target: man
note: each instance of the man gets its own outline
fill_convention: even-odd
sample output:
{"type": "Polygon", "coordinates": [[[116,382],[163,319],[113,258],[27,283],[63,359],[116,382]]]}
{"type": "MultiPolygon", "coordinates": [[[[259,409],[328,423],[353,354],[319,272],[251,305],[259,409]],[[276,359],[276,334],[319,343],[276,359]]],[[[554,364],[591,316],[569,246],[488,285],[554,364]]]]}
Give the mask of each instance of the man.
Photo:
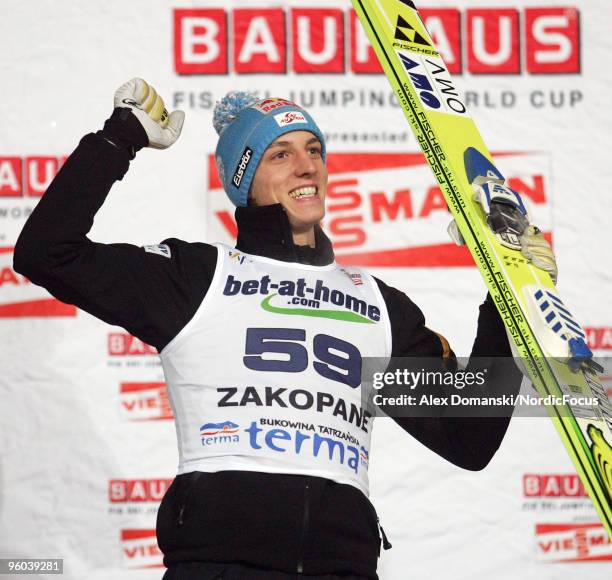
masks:
{"type": "MultiPolygon", "coordinates": [[[[441,368],[452,368],[453,355],[446,341],[425,326],[423,314],[404,294],[356,268],[344,269],[335,263],[331,243],[318,225],[323,216],[327,182],[325,138],[310,115],[295,104],[281,99],[258,100],[245,93],[231,93],[216,106],[214,122],[220,137],[215,156],[224,188],[237,208],[238,241],[235,248],[169,239],[156,246],[93,243],[85,236],[114,181],[123,178],[136,152],[144,147],[167,148],[180,136],[184,115],[178,111],[168,115],[158,94],[141,79],[133,79],[116,91],[114,111],[102,130],[85,136],[56,177],[25,226],[15,248],[14,268],[64,301],[72,303],[109,323],[122,327],[159,350],[176,421],[179,450],[179,473],[161,504],[158,516],[158,541],[168,567],[164,579],[245,578],[375,578],[381,538],[375,511],[368,499],[367,465],[372,419],[361,404],[361,365],[363,357],[435,357],[441,368]]],[[[402,418],[395,419],[405,430],[435,452],[465,469],[481,470],[496,452],[510,418],[402,418]]],[[[521,375],[497,359],[511,356],[502,322],[489,297],[481,307],[472,357],[486,357],[491,382],[504,379],[508,392],[517,392],[521,375]]],[[[555,263],[548,247],[548,265],[555,263]]]]}

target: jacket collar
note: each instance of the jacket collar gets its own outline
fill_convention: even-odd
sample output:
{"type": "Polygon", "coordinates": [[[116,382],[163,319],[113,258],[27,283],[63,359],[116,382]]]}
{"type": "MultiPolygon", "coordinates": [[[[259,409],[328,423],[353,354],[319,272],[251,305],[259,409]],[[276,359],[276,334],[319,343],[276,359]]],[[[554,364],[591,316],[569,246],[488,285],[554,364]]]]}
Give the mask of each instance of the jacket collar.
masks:
{"type": "Polygon", "coordinates": [[[299,246],[294,243],[288,218],[280,203],[266,206],[237,207],[235,216],[238,227],[238,236],[236,247],[243,252],[288,262],[295,262],[319,266],[330,264],[334,259],[332,244],[319,225],[315,226],[315,247],[299,246]]]}

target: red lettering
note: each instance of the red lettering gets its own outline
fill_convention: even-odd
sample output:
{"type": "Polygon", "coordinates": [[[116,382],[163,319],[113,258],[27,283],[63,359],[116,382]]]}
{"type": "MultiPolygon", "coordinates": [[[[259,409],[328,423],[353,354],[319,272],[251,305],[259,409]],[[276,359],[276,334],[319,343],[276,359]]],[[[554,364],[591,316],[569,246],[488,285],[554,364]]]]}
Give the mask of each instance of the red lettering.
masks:
{"type": "Polygon", "coordinates": [[[22,170],[22,163],[20,157],[0,157],[0,196],[15,197],[21,196],[23,191],[22,170]]]}
{"type": "Polygon", "coordinates": [[[147,501],[148,497],[145,482],[141,480],[132,480],[129,484],[128,488],[128,492],[130,501],[147,501]]]}
{"type": "Polygon", "coordinates": [[[326,8],[296,8],[291,10],[293,59],[293,70],[298,73],[344,73],[344,19],[342,10],[338,9],[326,8]]]}
{"type": "Polygon", "coordinates": [[[124,548],[124,552],[127,557],[131,559],[138,557],[147,557],[161,555],[161,551],[159,550],[158,546],[154,544],[138,546],[131,548],[124,548]]]}
{"type": "Polygon", "coordinates": [[[234,36],[233,40],[234,70],[238,73],[286,73],[286,35],[284,11],[280,8],[265,9],[258,8],[256,9],[238,9],[234,10],[233,28],[234,36]]]}
{"type": "Polygon", "coordinates": [[[548,73],[564,73],[580,73],[579,43],[579,15],[575,8],[552,7],[548,8],[525,8],[526,50],[526,68],[528,72],[537,74],[548,73]]]}
{"type": "Polygon", "coordinates": [[[589,347],[593,349],[612,349],[612,328],[608,327],[590,327],[585,329],[589,347]]]}
{"type": "Polygon", "coordinates": [[[350,188],[358,185],[358,179],[347,179],[345,180],[335,180],[329,182],[327,190],[327,200],[344,200],[343,202],[337,203],[328,203],[327,207],[327,211],[332,212],[359,208],[361,204],[361,196],[359,192],[355,190],[343,190],[343,188],[350,188]]]}
{"type": "Polygon", "coordinates": [[[560,484],[558,476],[552,475],[550,476],[542,476],[542,495],[546,497],[560,497],[560,484]]]}
{"type": "MultiPolygon", "coordinates": [[[[348,47],[344,43],[344,12],[334,8],[290,8],[291,34],[287,31],[287,8],[264,8],[206,9],[174,9],[174,65],[178,74],[227,74],[229,70],[228,57],[231,45],[233,70],[239,74],[266,73],[283,74],[287,69],[287,50],[292,53],[291,66],[296,73],[344,73],[346,58],[353,73],[374,74],[383,72],[364,30],[352,9],[348,13],[348,47]],[[228,30],[228,17],[234,25],[228,30]]],[[[579,11],[574,7],[548,7],[544,8],[525,8],[522,13],[515,9],[499,8],[469,9],[465,11],[467,36],[466,45],[467,71],[479,74],[521,74],[521,56],[527,72],[534,74],[580,73],[580,34],[579,11]],[[523,31],[519,23],[522,14],[525,24],[523,31]]],[[[461,74],[464,70],[462,48],[462,12],[455,8],[421,8],[420,13],[433,40],[452,74],[461,74]]]]}
{"type": "Polygon", "coordinates": [[[8,267],[5,267],[0,270],[0,287],[8,283],[16,285],[20,285],[20,280],[12,269],[8,267]]]}
{"type": "Polygon", "coordinates": [[[485,8],[485,9],[467,9],[468,55],[467,65],[469,72],[480,74],[520,74],[519,12],[513,9],[485,8]]]}
{"type": "MultiPolygon", "coordinates": [[[[549,552],[555,544],[559,544],[556,542],[551,541],[549,542],[540,542],[538,543],[541,549],[545,552],[549,552]]],[[[558,551],[558,546],[557,549],[558,551]]]]}
{"type": "Polygon", "coordinates": [[[434,211],[440,210],[449,211],[443,195],[439,187],[431,187],[428,191],[424,202],[418,217],[427,217],[434,211]]]}
{"type": "Polygon", "coordinates": [[[114,503],[137,502],[152,502],[161,501],[172,482],[172,479],[142,479],[138,480],[109,480],[109,502],[114,503]]]}
{"type": "Polygon", "coordinates": [[[127,480],[109,480],[109,486],[108,491],[109,501],[112,503],[125,502],[127,499],[127,480]]]}
{"type": "Polygon", "coordinates": [[[382,221],[383,211],[389,220],[396,220],[401,210],[405,219],[413,217],[411,194],[410,189],[401,190],[395,191],[392,200],[388,199],[384,192],[375,192],[370,195],[370,199],[373,223],[382,221]]]}
{"type": "Polygon", "coordinates": [[[57,173],[59,166],[57,157],[27,157],[25,161],[26,173],[26,195],[34,197],[38,197],[42,196],[57,173]]]}
{"type": "Polygon", "coordinates": [[[458,9],[448,8],[424,8],[419,10],[422,18],[436,48],[443,58],[448,69],[451,74],[461,74],[462,70],[461,33],[461,16],[458,9]]]}
{"type": "Polygon", "coordinates": [[[529,197],[535,204],[542,204],[546,203],[546,198],[544,184],[544,179],[542,175],[535,175],[533,178],[533,185],[530,185],[520,178],[516,177],[508,179],[508,185],[521,195],[529,197]]]}
{"type": "Polygon", "coordinates": [[[363,245],[366,240],[366,233],[362,227],[345,227],[349,224],[358,223],[363,223],[363,216],[350,216],[346,217],[339,217],[332,219],[329,223],[329,231],[334,236],[349,238],[340,240],[334,239],[333,243],[335,248],[339,248],[359,246],[363,245]]]}
{"type": "Polygon", "coordinates": [[[109,355],[121,355],[125,354],[126,348],[125,346],[128,334],[123,333],[110,333],[108,336],[108,343],[107,341],[109,355]]]}
{"type": "Polygon", "coordinates": [[[226,11],[222,9],[175,9],[173,13],[174,25],[174,62],[176,72],[180,74],[227,74],[228,70],[227,53],[227,24],[226,11]]]}
{"type": "Polygon", "coordinates": [[[528,474],[523,475],[523,492],[525,497],[537,497],[541,495],[540,490],[540,478],[538,475],[528,474]]]}

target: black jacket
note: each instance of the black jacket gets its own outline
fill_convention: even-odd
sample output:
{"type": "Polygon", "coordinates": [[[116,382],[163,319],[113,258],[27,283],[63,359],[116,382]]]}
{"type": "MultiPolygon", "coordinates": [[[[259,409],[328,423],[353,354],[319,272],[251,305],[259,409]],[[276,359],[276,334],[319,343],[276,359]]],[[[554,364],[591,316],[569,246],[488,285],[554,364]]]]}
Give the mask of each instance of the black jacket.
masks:
{"type": "MultiPolygon", "coordinates": [[[[59,172],[27,222],[17,242],[14,257],[14,269],[45,288],[57,298],[76,306],[111,324],[119,326],[161,351],[192,317],[208,289],[216,266],[217,249],[205,243],[189,243],[173,238],[162,241],[171,248],[171,260],[130,244],[99,244],[86,238],[95,217],[115,181],[123,178],[135,151],[146,144],[146,136],[136,118],[118,108],[99,133],[86,135],[59,172]]],[[[225,471],[208,475],[198,472],[177,476],[159,508],[157,533],[165,565],[188,560],[235,562],[284,571],[311,574],[349,573],[375,579],[380,540],[375,510],[361,490],[318,477],[225,471]]],[[[409,434],[437,453],[464,469],[481,470],[495,453],[507,429],[509,418],[435,418],[395,418],[409,434]]],[[[315,248],[295,246],[286,215],[280,205],[239,209],[235,212],[239,230],[237,246],[242,251],[281,260],[323,265],[334,260],[330,240],[317,228],[315,248]]],[[[392,356],[428,356],[442,358],[446,347],[438,335],[426,327],[422,312],[405,294],[377,280],[392,322],[392,356]]],[[[489,379],[504,379],[507,393],[517,392],[521,376],[514,367],[504,366],[498,357],[511,357],[503,323],[489,297],[481,307],[472,356],[487,357],[489,379]]]]}

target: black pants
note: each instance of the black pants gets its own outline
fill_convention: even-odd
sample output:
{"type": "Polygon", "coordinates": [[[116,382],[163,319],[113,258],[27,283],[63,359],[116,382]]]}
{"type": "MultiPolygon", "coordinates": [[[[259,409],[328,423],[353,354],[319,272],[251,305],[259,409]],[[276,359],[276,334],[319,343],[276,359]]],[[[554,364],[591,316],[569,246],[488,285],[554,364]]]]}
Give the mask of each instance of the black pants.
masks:
{"type": "Polygon", "coordinates": [[[352,575],[308,575],[267,570],[236,564],[210,563],[191,562],[172,565],[168,568],[162,580],[368,580],[364,577],[352,575]]]}

